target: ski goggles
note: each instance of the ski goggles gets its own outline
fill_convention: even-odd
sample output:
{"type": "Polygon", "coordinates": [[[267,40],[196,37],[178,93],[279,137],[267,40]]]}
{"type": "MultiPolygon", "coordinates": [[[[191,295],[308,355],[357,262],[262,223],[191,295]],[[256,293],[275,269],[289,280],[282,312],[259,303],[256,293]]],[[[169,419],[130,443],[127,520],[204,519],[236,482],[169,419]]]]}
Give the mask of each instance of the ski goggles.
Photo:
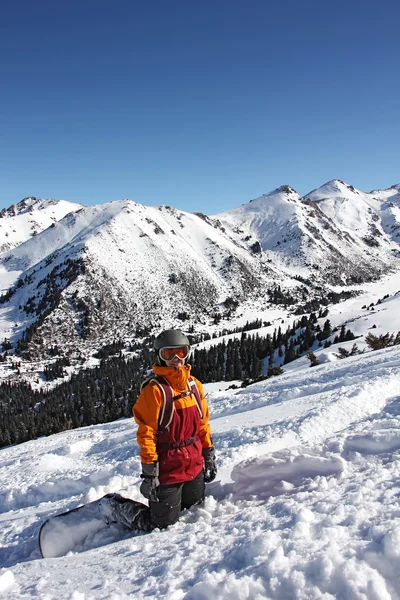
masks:
{"type": "Polygon", "coordinates": [[[182,359],[186,359],[189,354],[189,346],[181,346],[179,347],[164,347],[159,350],[159,355],[161,359],[168,361],[172,360],[176,356],[182,359]]]}

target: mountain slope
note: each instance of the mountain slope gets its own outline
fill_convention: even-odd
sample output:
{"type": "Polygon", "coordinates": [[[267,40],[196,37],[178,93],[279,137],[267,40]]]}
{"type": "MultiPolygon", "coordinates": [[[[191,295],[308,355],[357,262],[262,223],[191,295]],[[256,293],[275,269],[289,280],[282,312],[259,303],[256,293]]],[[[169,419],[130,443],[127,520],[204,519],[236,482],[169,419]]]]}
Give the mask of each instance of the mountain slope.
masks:
{"type": "Polygon", "coordinates": [[[355,233],[361,240],[375,247],[387,243],[384,233],[398,242],[400,237],[398,230],[400,226],[400,184],[386,190],[364,193],[341,181],[334,180],[305,196],[305,200],[316,203],[322,212],[350,235],[355,233]]]}
{"type": "MultiPolygon", "coordinates": [[[[268,286],[283,278],[261,262],[253,252],[205,216],[185,213],[168,207],[144,207],[132,201],[121,201],[83,209],[65,217],[53,227],[2,256],[2,266],[12,272],[23,273],[11,296],[13,310],[7,305],[1,310],[8,315],[8,322],[32,324],[46,312],[40,336],[60,345],[76,347],[77,341],[99,343],[134,335],[136,331],[188,319],[198,322],[212,319],[217,306],[233,296],[237,302],[262,297],[268,286]]],[[[15,329],[3,332],[6,337],[18,335],[15,329]]]]}
{"type": "Polygon", "coordinates": [[[284,186],[236,209],[216,215],[222,224],[258,241],[262,249],[273,261],[292,274],[299,273],[312,280],[337,285],[356,283],[375,279],[398,263],[399,250],[398,243],[393,241],[392,233],[400,223],[396,209],[398,190],[395,186],[385,194],[365,194],[342,182],[334,180],[302,198],[289,186],[284,186]],[[386,204],[382,201],[386,196],[386,204]],[[390,236],[385,234],[390,231],[390,236]]]}
{"type": "Polygon", "coordinates": [[[69,213],[79,210],[83,206],[62,200],[55,200],[53,199],[43,200],[31,197],[23,200],[7,209],[0,210],[0,254],[9,250],[19,245],[31,237],[36,235],[45,229],[51,226],[69,213]]]}

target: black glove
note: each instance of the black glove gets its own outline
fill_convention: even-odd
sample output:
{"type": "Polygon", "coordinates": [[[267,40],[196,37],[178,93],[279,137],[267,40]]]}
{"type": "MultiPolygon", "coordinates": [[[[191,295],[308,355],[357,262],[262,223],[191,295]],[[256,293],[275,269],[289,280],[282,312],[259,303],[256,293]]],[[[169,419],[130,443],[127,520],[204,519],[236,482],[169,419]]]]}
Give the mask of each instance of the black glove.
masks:
{"type": "Polygon", "coordinates": [[[141,477],[144,481],[141,483],[140,490],[142,495],[150,501],[154,502],[158,502],[159,500],[157,496],[157,490],[160,484],[158,474],[159,476],[159,467],[158,462],[151,464],[142,464],[142,472],[141,477]]]}
{"type": "Polygon", "coordinates": [[[205,483],[210,483],[216,478],[217,470],[214,447],[210,447],[208,448],[203,448],[202,453],[204,460],[204,479],[205,483]]]}

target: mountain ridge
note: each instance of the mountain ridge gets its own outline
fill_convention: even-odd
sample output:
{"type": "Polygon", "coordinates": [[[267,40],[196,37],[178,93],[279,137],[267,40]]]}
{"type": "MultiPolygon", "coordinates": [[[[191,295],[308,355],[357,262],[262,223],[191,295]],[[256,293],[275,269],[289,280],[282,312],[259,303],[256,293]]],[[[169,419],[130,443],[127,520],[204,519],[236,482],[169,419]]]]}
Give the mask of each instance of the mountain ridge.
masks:
{"type": "Polygon", "coordinates": [[[64,200],[46,199],[39,199],[35,197],[26,197],[17,204],[0,210],[0,255],[3,253],[16,247],[30,238],[37,235],[47,228],[55,223],[66,215],[82,208],[82,205],[72,203],[64,200]]]}
{"type": "MultiPolygon", "coordinates": [[[[334,180],[303,197],[286,185],[229,211],[210,216],[182,211],[168,206],[147,207],[131,200],[123,200],[87,207],[76,206],[46,228],[0,255],[0,273],[12,283],[0,299],[0,339],[8,339],[14,349],[23,341],[24,352],[31,358],[45,355],[49,346],[56,345],[78,355],[115,340],[151,332],[164,327],[183,327],[194,331],[217,330],[225,319],[232,323],[251,305],[264,313],[271,309],[271,290],[278,289],[282,311],[299,311],[304,303],[321,303],[330,289],[361,286],[399,268],[400,208],[396,205],[398,185],[374,194],[361,192],[339,180],[334,180]]],[[[39,206],[36,199],[25,203],[21,217],[39,206]]]]}

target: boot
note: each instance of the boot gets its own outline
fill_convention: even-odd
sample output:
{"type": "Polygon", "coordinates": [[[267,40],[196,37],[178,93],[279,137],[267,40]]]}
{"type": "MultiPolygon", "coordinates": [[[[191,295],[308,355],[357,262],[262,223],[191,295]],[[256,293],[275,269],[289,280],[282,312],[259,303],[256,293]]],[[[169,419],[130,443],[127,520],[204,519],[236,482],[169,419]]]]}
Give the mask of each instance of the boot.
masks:
{"type": "Polygon", "coordinates": [[[103,520],[108,524],[115,523],[119,523],[132,530],[151,531],[150,520],[150,511],[148,507],[142,503],[125,498],[118,494],[108,494],[99,501],[99,510],[103,520]]]}

